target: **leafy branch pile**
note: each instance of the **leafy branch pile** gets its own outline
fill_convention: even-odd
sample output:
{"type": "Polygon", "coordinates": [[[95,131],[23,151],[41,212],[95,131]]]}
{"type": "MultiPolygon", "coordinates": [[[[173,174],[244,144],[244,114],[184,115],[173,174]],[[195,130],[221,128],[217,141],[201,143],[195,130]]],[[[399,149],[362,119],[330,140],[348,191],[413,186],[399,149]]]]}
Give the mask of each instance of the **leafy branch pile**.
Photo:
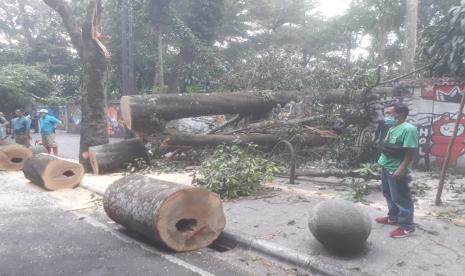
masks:
{"type": "Polygon", "coordinates": [[[213,192],[217,193],[223,198],[229,199],[249,195],[260,188],[262,181],[271,181],[273,174],[279,170],[275,163],[264,158],[262,153],[258,150],[256,145],[249,144],[245,146],[233,145],[226,145],[218,146],[210,159],[204,162],[193,180],[194,185],[202,186],[213,192]]]}

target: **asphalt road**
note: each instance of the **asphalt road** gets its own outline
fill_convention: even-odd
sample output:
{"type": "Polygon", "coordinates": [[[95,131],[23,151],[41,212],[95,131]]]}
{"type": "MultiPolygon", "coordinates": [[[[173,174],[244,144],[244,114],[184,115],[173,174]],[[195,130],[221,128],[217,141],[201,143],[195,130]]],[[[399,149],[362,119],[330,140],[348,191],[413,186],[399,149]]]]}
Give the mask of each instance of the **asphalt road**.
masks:
{"type": "Polygon", "coordinates": [[[22,176],[22,172],[0,172],[0,276],[21,275],[147,275],[200,275],[204,276],[219,275],[293,275],[294,270],[250,251],[245,251],[237,247],[224,252],[209,248],[187,253],[172,253],[113,222],[106,216],[101,206],[101,198],[89,191],[81,188],[51,192],[47,192],[32,184],[22,176]],[[82,199],[86,202],[93,201],[100,202],[90,209],[84,204],[82,199]]]}

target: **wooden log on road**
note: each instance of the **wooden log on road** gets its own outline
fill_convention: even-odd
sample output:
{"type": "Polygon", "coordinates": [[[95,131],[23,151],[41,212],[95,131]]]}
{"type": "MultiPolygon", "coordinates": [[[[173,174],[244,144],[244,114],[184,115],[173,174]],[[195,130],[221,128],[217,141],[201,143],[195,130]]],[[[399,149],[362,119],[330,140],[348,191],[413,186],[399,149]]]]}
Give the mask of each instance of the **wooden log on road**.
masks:
{"type": "Polygon", "coordinates": [[[73,188],[77,187],[83,179],[85,171],[82,165],[78,163],[51,155],[42,153],[33,156],[25,162],[23,170],[25,177],[35,184],[47,190],[53,190],[73,188]]]}
{"type": "Polygon", "coordinates": [[[24,146],[16,144],[12,144],[0,147],[0,170],[9,171],[18,171],[23,169],[25,161],[31,157],[33,153],[32,153],[31,149],[27,148],[24,146]]]}
{"type": "Polygon", "coordinates": [[[112,173],[124,168],[129,163],[140,157],[148,162],[148,159],[145,147],[143,143],[140,139],[135,138],[133,139],[124,140],[119,142],[90,147],[88,153],[89,158],[93,172],[96,174],[112,173]]]}
{"type": "Polygon", "coordinates": [[[225,217],[223,212],[222,203],[218,195],[203,188],[182,185],[155,179],[139,175],[130,175],[118,180],[109,186],[105,193],[103,203],[107,215],[113,220],[131,230],[139,233],[177,252],[190,251],[206,247],[218,238],[225,226],[225,217]]]}
{"type": "Polygon", "coordinates": [[[123,118],[127,127],[135,132],[150,134],[162,130],[166,121],[183,118],[211,115],[229,114],[256,115],[265,114],[279,104],[283,105],[291,101],[298,101],[302,96],[299,92],[285,91],[279,91],[275,92],[267,91],[259,92],[210,93],[178,94],[160,94],[144,95],[122,96],[120,103],[123,118]]]}

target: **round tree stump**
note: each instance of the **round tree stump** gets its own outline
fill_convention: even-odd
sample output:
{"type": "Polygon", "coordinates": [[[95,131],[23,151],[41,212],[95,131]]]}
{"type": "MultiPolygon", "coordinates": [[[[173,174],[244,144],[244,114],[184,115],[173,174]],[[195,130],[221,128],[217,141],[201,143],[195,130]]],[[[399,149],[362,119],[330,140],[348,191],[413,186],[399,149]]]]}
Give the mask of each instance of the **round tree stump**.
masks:
{"type": "Polygon", "coordinates": [[[84,176],[84,169],[81,164],[47,154],[42,153],[35,155],[26,161],[23,170],[24,176],[33,183],[42,187],[47,190],[56,190],[61,189],[74,188],[80,184],[84,176]]]}
{"type": "Polygon", "coordinates": [[[206,247],[218,238],[225,226],[225,217],[223,212],[222,203],[218,195],[202,188],[187,186],[155,179],[138,175],[131,175],[113,182],[106,191],[103,202],[105,211],[110,218],[128,228],[145,236],[158,243],[178,252],[191,251],[206,247]]]}
{"type": "Polygon", "coordinates": [[[89,147],[89,159],[94,173],[99,174],[115,172],[124,168],[124,166],[138,158],[141,158],[147,161],[147,155],[145,147],[143,143],[140,139],[134,138],[115,143],[101,145],[97,146],[89,147]]]}
{"type": "Polygon", "coordinates": [[[363,247],[364,244],[371,232],[371,221],[366,212],[351,202],[339,199],[330,199],[317,204],[311,211],[309,216],[308,225],[314,237],[326,247],[337,252],[344,252],[357,250],[363,247]]]}
{"type": "Polygon", "coordinates": [[[29,159],[33,155],[32,150],[21,145],[16,144],[13,144],[0,147],[0,170],[11,171],[18,171],[23,169],[25,161],[29,159]]]}

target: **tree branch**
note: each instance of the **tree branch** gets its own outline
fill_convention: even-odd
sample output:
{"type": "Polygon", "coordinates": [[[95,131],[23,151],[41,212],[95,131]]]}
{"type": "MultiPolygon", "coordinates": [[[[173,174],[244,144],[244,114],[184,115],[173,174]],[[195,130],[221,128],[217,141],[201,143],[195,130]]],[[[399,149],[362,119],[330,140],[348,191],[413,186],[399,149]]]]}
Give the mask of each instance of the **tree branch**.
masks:
{"type": "Polygon", "coordinates": [[[61,17],[65,27],[70,36],[72,43],[74,47],[81,56],[82,53],[83,42],[82,39],[82,33],[81,29],[76,22],[75,18],[70,8],[64,1],[60,0],[43,0],[45,4],[46,4],[51,8],[55,10],[61,17]]]}

